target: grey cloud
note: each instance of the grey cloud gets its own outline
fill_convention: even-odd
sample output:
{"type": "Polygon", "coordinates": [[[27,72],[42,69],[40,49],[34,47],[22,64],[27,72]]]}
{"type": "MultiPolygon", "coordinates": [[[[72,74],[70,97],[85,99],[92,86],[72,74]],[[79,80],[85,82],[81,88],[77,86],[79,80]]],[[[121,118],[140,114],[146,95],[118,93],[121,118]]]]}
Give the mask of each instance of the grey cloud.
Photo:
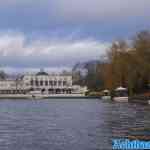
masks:
{"type": "Polygon", "coordinates": [[[100,55],[101,55],[105,54],[105,50],[109,45],[109,43],[105,42],[100,42],[93,39],[85,39],[78,41],[79,40],[59,39],[55,39],[39,40],[33,41],[29,43],[26,43],[26,39],[25,35],[21,34],[12,34],[14,35],[8,34],[1,34],[0,37],[0,62],[1,66],[12,67],[39,67],[37,68],[44,67],[58,67],[67,66],[69,67],[73,65],[77,62],[87,61],[88,60],[95,59],[99,59],[100,55]]]}

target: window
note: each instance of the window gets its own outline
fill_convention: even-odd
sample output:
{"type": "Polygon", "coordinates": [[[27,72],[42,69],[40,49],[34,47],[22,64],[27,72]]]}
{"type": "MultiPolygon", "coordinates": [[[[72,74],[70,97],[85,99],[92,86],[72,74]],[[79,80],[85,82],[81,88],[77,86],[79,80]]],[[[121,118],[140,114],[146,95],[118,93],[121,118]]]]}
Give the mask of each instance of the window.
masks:
{"type": "Polygon", "coordinates": [[[35,82],[36,86],[39,86],[39,83],[37,79],[35,82]]]}
{"type": "Polygon", "coordinates": [[[57,81],[54,81],[54,86],[58,85],[57,84],[57,81]]]}
{"type": "Polygon", "coordinates": [[[30,82],[31,86],[35,85],[34,84],[34,81],[32,79],[30,82]]]}
{"type": "Polygon", "coordinates": [[[53,85],[53,81],[49,81],[49,85],[52,86],[53,85]]]}
{"type": "Polygon", "coordinates": [[[61,83],[63,82],[59,81],[58,82],[58,86],[61,86],[61,83]]]}
{"type": "Polygon", "coordinates": [[[41,79],[40,84],[40,86],[43,86],[43,81],[41,79]]]}
{"type": "Polygon", "coordinates": [[[48,81],[45,81],[45,85],[48,86],[48,81]]]}
{"type": "Polygon", "coordinates": [[[65,81],[63,81],[63,86],[66,86],[67,84],[67,82],[65,81]]]}

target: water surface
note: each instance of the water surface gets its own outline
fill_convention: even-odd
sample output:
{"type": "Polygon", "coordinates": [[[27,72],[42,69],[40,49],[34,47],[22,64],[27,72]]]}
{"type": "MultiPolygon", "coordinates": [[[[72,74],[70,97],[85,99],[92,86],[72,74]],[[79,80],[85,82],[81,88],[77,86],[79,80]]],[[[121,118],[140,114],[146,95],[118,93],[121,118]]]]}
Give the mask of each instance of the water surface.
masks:
{"type": "Polygon", "coordinates": [[[122,138],[128,135],[131,129],[135,128],[146,127],[144,128],[150,127],[150,107],[145,105],[118,103],[106,102],[96,99],[52,99],[50,100],[0,100],[0,150],[100,150],[111,149],[112,139],[121,137],[122,138]]]}

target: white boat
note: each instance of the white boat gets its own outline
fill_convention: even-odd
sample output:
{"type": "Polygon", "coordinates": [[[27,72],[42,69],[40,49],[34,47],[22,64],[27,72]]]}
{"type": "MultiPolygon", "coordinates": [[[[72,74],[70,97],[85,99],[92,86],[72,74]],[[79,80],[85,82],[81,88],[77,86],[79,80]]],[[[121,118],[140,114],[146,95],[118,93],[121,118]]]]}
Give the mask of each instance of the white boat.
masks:
{"type": "Polygon", "coordinates": [[[115,96],[113,98],[114,101],[119,102],[128,102],[129,97],[128,96],[128,92],[127,88],[121,87],[119,87],[115,89],[115,96]]]}
{"type": "Polygon", "coordinates": [[[30,94],[33,99],[42,99],[43,97],[42,93],[40,92],[42,91],[36,90],[34,91],[30,91],[30,94]]]}
{"type": "Polygon", "coordinates": [[[104,100],[111,100],[110,91],[106,89],[102,91],[102,95],[101,99],[104,100]]]}
{"type": "Polygon", "coordinates": [[[35,99],[40,99],[45,98],[41,95],[32,95],[32,98],[35,99]]]}

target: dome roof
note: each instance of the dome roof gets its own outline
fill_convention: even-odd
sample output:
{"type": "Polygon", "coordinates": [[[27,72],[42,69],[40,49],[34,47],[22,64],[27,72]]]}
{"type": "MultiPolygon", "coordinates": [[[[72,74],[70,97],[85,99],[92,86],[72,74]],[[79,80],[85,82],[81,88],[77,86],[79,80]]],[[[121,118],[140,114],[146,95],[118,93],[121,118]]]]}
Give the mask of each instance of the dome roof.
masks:
{"type": "Polygon", "coordinates": [[[46,76],[49,75],[49,74],[43,71],[41,71],[37,73],[36,76],[41,76],[42,75],[46,76]]]}

